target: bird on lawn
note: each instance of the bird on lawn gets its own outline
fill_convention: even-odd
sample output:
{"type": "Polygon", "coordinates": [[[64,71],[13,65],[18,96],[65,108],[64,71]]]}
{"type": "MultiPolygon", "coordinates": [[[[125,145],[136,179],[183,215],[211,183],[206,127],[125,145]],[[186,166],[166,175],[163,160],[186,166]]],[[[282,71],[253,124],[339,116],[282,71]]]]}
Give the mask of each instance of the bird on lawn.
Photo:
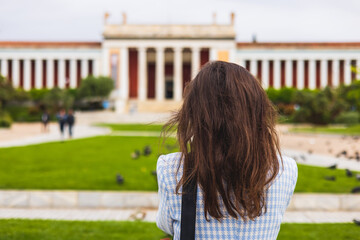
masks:
{"type": "Polygon", "coordinates": [[[352,177],[353,175],[353,174],[349,169],[345,169],[346,173],[347,178],[348,177],[352,177]]]}
{"type": "Polygon", "coordinates": [[[151,171],[151,174],[156,177],[157,175],[157,174],[156,170],[152,170],[154,171],[151,171]]]}
{"type": "Polygon", "coordinates": [[[360,161],[360,157],[359,152],[355,152],[355,159],[358,161],[360,161]]]}
{"type": "Polygon", "coordinates": [[[338,158],[342,156],[343,154],[346,158],[347,154],[347,152],[348,151],[344,150],[343,151],[337,154],[336,157],[338,158]]]}
{"type": "Polygon", "coordinates": [[[306,161],[306,157],[304,155],[300,155],[300,158],[304,161],[306,161]]]}
{"type": "Polygon", "coordinates": [[[360,180],[360,174],[356,174],[356,178],[359,182],[360,180]]]}
{"type": "Polygon", "coordinates": [[[337,164],[335,164],[328,167],[328,168],[333,170],[337,168],[337,164]]]}
{"type": "Polygon", "coordinates": [[[330,181],[336,181],[336,177],[334,176],[325,176],[324,179],[330,181]]]}
{"type": "Polygon", "coordinates": [[[354,187],[351,192],[352,193],[360,193],[360,186],[356,186],[358,187],[354,187]]]}
{"type": "Polygon", "coordinates": [[[147,144],[144,148],[143,153],[145,156],[149,156],[150,155],[152,151],[151,152],[151,147],[148,145],[147,144]]]}
{"type": "Polygon", "coordinates": [[[353,222],[357,225],[360,226],[360,220],[354,219],[353,218],[353,222]]]}
{"type": "Polygon", "coordinates": [[[124,179],[122,175],[118,173],[116,175],[116,180],[118,184],[123,184],[124,183],[124,179]]]}
{"type": "Polygon", "coordinates": [[[137,148],[135,151],[131,153],[131,157],[132,159],[136,159],[140,157],[141,154],[139,150],[137,148]]]}

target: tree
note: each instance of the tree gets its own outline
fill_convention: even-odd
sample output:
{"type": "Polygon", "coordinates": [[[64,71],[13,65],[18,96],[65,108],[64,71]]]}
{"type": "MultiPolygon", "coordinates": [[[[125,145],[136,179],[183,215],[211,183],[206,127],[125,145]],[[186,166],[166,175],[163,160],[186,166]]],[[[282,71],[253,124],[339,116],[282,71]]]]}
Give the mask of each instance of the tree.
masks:
{"type": "Polygon", "coordinates": [[[64,108],[69,109],[67,108],[72,108],[74,101],[74,97],[66,90],[60,89],[56,87],[47,92],[44,97],[44,104],[54,112],[58,111],[59,109],[64,108]]]}
{"type": "Polygon", "coordinates": [[[108,77],[101,76],[99,77],[95,77],[90,75],[81,82],[81,86],[78,90],[78,98],[88,100],[102,100],[108,97],[114,87],[114,83],[112,79],[108,77]]]}
{"type": "Polygon", "coordinates": [[[0,76],[0,110],[5,107],[6,103],[12,99],[13,99],[16,93],[15,94],[15,90],[12,86],[11,82],[9,82],[6,78],[1,75],[0,76]]]}

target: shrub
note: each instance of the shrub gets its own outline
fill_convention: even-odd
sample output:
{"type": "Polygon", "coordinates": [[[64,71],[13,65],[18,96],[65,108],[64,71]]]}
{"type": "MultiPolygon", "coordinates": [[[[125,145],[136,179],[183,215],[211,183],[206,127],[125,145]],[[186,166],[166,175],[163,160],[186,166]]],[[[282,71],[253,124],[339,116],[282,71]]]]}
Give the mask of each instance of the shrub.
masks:
{"type": "Polygon", "coordinates": [[[49,92],[48,91],[44,97],[44,105],[50,109],[54,113],[58,111],[59,109],[64,108],[72,108],[74,103],[74,96],[71,95],[68,90],[61,89],[57,88],[52,88],[49,92]]]}
{"type": "Polygon", "coordinates": [[[15,91],[13,87],[12,86],[11,82],[9,82],[6,78],[1,75],[0,76],[0,111],[6,104],[9,101],[14,98],[15,92],[15,91]]]}
{"type": "Polygon", "coordinates": [[[336,123],[340,123],[350,125],[356,124],[360,123],[360,114],[357,112],[351,111],[353,112],[344,112],[340,114],[340,115],[336,117],[335,121],[336,123]]]}
{"type": "Polygon", "coordinates": [[[114,87],[114,83],[112,79],[108,77],[95,77],[90,75],[81,82],[81,85],[77,92],[78,94],[79,99],[95,99],[93,98],[102,99],[107,98],[114,87]]]}
{"type": "Polygon", "coordinates": [[[3,127],[7,128],[11,126],[12,122],[12,120],[10,116],[7,112],[1,111],[0,114],[0,128],[5,128],[3,127]]]}
{"type": "Polygon", "coordinates": [[[46,89],[33,89],[29,91],[29,93],[31,100],[36,101],[42,101],[46,95],[50,90],[46,89]]]}

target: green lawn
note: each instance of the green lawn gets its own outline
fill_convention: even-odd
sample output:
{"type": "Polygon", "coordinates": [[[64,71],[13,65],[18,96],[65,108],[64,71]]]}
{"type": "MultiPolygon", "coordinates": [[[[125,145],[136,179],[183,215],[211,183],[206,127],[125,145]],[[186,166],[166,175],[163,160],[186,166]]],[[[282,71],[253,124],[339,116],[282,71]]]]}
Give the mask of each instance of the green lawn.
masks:
{"type": "Polygon", "coordinates": [[[335,126],[309,127],[295,127],[290,129],[291,132],[300,133],[316,133],[331,134],[350,135],[354,136],[355,135],[360,135],[360,125],[352,125],[354,126],[343,127],[339,126],[335,126]]]}
{"type": "Polygon", "coordinates": [[[162,126],[164,125],[146,124],[100,124],[97,126],[102,126],[111,128],[114,131],[154,131],[159,132],[162,130],[162,126]]]}
{"type": "MultiPolygon", "coordinates": [[[[306,165],[298,164],[298,180],[295,192],[300,192],[307,193],[305,192],[334,193],[350,193],[352,188],[356,186],[360,186],[360,182],[353,176],[350,178],[346,176],[345,170],[332,170],[327,168],[310,166],[306,165]],[[324,179],[325,176],[335,176],[336,181],[329,181],[324,179]]],[[[357,173],[358,172],[354,172],[354,176],[357,173]]]]}
{"type": "MultiPolygon", "coordinates": [[[[4,219],[0,221],[0,240],[76,240],[80,239],[95,240],[109,240],[114,239],[118,240],[125,239],[138,240],[142,239],[147,240],[158,240],[167,236],[156,227],[155,223],[135,222],[96,221],[60,221],[38,220],[4,219]]],[[[347,224],[282,224],[277,240],[304,240],[302,239],[313,240],[323,239],[330,240],[350,240],[360,239],[359,235],[360,227],[353,224],[349,223],[347,224]]]]}
{"type": "MultiPolygon", "coordinates": [[[[87,190],[134,190],[157,191],[157,180],[151,173],[156,167],[156,163],[159,153],[167,153],[178,149],[167,150],[166,146],[175,144],[175,139],[168,139],[163,147],[158,137],[133,137],[104,136],[63,142],[48,143],[23,147],[0,148],[0,189],[64,189],[87,190]],[[145,145],[150,145],[153,151],[149,157],[143,156],[135,160],[131,158],[131,153],[136,149],[142,150],[145,145]],[[125,180],[123,185],[117,185],[116,180],[116,173],[122,174],[125,180]]],[[[356,179],[346,177],[344,170],[332,170],[324,168],[303,165],[299,165],[299,174],[296,192],[320,192],[349,193],[353,187],[360,185],[356,179]],[[327,176],[336,176],[336,181],[328,181],[323,178],[327,176]]]]}
{"type": "MultiPolygon", "coordinates": [[[[157,185],[156,179],[150,172],[156,169],[156,163],[159,153],[167,153],[166,149],[156,137],[129,137],[104,136],[63,142],[56,142],[22,147],[4,148],[0,148],[0,189],[77,189],[100,190],[136,190],[157,191],[157,185]],[[150,145],[153,151],[150,156],[142,156],[134,161],[131,157],[131,154],[136,148],[142,151],[145,145],[150,145]],[[122,174],[125,180],[123,186],[116,183],[116,173],[122,174]]],[[[168,143],[174,144],[175,139],[168,139],[168,143]]]]}

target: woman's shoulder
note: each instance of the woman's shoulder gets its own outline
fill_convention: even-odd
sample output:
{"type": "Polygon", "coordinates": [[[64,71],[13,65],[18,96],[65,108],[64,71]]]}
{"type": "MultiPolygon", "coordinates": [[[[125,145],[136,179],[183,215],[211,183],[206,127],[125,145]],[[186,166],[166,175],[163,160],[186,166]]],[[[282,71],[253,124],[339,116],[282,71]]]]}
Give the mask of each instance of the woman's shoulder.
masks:
{"type": "Polygon", "coordinates": [[[176,153],[172,153],[164,155],[160,155],[157,162],[157,170],[158,174],[160,173],[173,172],[174,168],[175,170],[178,168],[181,158],[181,153],[179,152],[174,152],[176,153]]]}
{"type": "Polygon", "coordinates": [[[177,153],[173,153],[165,155],[160,155],[157,162],[157,166],[156,170],[159,187],[162,187],[172,193],[176,186],[177,182],[177,175],[181,177],[182,171],[182,170],[179,166],[181,158],[181,153],[179,152],[175,152],[177,153]]]}
{"type": "Polygon", "coordinates": [[[296,161],[292,158],[288,156],[284,155],[282,155],[282,164],[280,164],[280,173],[279,171],[280,179],[283,179],[279,181],[287,186],[290,186],[292,190],[295,186],[297,181],[298,175],[298,169],[296,161]]]}
{"type": "Polygon", "coordinates": [[[297,173],[298,170],[296,161],[292,158],[288,156],[284,155],[282,155],[283,170],[294,174],[297,173]]]}

